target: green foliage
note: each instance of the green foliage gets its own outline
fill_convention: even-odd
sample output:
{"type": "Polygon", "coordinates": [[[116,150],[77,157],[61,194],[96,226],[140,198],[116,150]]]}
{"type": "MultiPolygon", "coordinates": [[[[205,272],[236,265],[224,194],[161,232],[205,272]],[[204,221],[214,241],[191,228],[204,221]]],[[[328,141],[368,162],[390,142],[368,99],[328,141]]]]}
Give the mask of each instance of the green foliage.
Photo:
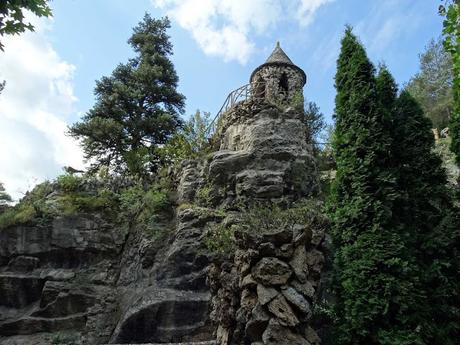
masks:
{"type": "Polygon", "coordinates": [[[440,6],[440,13],[445,16],[443,27],[444,49],[451,54],[453,65],[453,89],[454,107],[449,126],[449,133],[452,138],[451,149],[455,154],[457,163],[460,167],[460,3],[456,0],[452,1],[446,1],[447,8],[443,6],[440,6]]]}
{"type": "Polygon", "coordinates": [[[81,141],[86,159],[94,161],[90,171],[95,171],[104,166],[118,172],[129,171],[133,176],[146,177],[157,171],[163,160],[157,149],[167,143],[182,123],[179,116],[183,111],[185,97],[176,91],[178,78],[169,57],[172,53],[172,46],[166,32],[170,25],[168,18],[154,19],[147,14],[137,26],[128,42],[137,55],[124,64],[119,64],[109,77],[104,77],[95,84],[96,103],[81,120],[70,127],[70,134],[81,141]]]}
{"type": "Polygon", "coordinates": [[[0,182],[0,206],[3,206],[7,204],[12,201],[12,200],[11,196],[8,193],[7,194],[3,185],[4,184],[0,182]]]}
{"type": "Polygon", "coordinates": [[[214,254],[226,256],[230,255],[234,252],[236,248],[234,234],[235,230],[235,226],[225,226],[223,223],[210,226],[206,234],[205,240],[205,244],[207,248],[210,252],[214,254]]]}
{"type": "Polygon", "coordinates": [[[448,126],[450,116],[453,110],[453,96],[452,92],[453,80],[453,72],[451,55],[445,51],[441,40],[431,40],[428,45],[425,52],[420,55],[420,70],[409,82],[406,88],[422,107],[426,115],[430,118],[433,123],[434,127],[441,129],[448,126]]]}
{"type": "Polygon", "coordinates": [[[160,221],[166,215],[170,216],[171,206],[167,191],[163,190],[157,185],[155,185],[146,190],[144,188],[141,184],[137,184],[121,192],[119,196],[120,204],[120,216],[121,220],[130,224],[136,224],[141,227],[154,238],[159,239],[165,237],[164,228],[165,227],[159,226],[160,221]]]}
{"type": "Polygon", "coordinates": [[[198,109],[195,114],[189,118],[189,119],[179,131],[161,148],[158,151],[164,162],[170,162],[174,163],[185,159],[201,157],[209,153],[210,149],[210,134],[208,130],[211,123],[211,116],[209,112],[201,113],[198,109]]]}
{"type": "Polygon", "coordinates": [[[304,119],[304,123],[306,127],[306,137],[307,143],[313,146],[315,153],[319,152],[321,148],[318,143],[320,135],[326,128],[326,123],[324,119],[324,114],[320,110],[319,106],[314,102],[305,102],[304,119]]]}
{"type": "Polygon", "coordinates": [[[196,200],[199,206],[212,206],[213,196],[214,189],[212,184],[206,184],[197,189],[196,194],[196,200]]]}
{"type": "Polygon", "coordinates": [[[440,157],[434,152],[434,140],[431,130],[431,124],[416,101],[407,91],[403,91],[396,102],[397,110],[395,120],[395,134],[400,140],[394,148],[395,160],[400,161],[398,183],[401,194],[395,205],[394,216],[403,227],[406,234],[406,246],[413,257],[417,267],[420,285],[416,290],[430,303],[420,304],[418,312],[419,316],[420,334],[426,344],[454,344],[453,339],[458,339],[460,335],[460,301],[458,296],[460,289],[460,264],[454,259],[460,249],[460,226],[446,185],[447,179],[440,157]]]}
{"type": "Polygon", "coordinates": [[[336,343],[341,344],[419,344],[416,326],[411,318],[413,306],[420,302],[415,283],[413,264],[409,257],[403,241],[404,236],[398,229],[392,216],[395,201],[399,195],[396,182],[397,176],[391,152],[393,143],[391,113],[395,88],[388,75],[383,72],[376,81],[374,68],[361,44],[353,34],[351,28],[347,28],[343,38],[341,50],[337,63],[335,82],[337,91],[335,112],[336,122],[333,145],[337,167],[337,172],[329,201],[329,210],[333,225],[332,233],[336,249],[334,262],[337,324],[336,329],[336,343]]]}
{"type": "Polygon", "coordinates": [[[57,177],[57,184],[60,189],[65,192],[75,192],[79,187],[83,181],[83,178],[70,174],[65,174],[57,177]]]}
{"type": "Polygon", "coordinates": [[[303,94],[301,91],[297,91],[290,100],[290,106],[302,111],[304,110],[304,102],[305,102],[303,94]]]}
{"type": "Polygon", "coordinates": [[[273,231],[277,231],[284,228],[292,229],[295,225],[301,225],[310,229],[320,230],[322,228],[326,230],[329,226],[328,218],[324,214],[323,203],[319,200],[311,199],[309,200],[300,200],[286,208],[280,206],[269,202],[263,204],[262,202],[247,206],[242,206],[241,222],[238,226],[238,230],[245,231],[255,231],[263,233],[269,233],[273,231]]]}
{"type": "MultiPolygon", "coordinates": [[[[24,22],[24,11],[27,10],[39,17],[50,17],[52,14],[47,0],[2,0],[0,3],[0,36],[19,34],[27,30],[34,31],[34,26],[30,23],[24,22]]],[[[0,51],[5,47],[3,45],[0,41],[0,51]]]]}
{"type": "Polygon", "coordinates": [[[4,229],[9,227],[13,225],[21,224],[25,224],[31,222],[37,215],[35,210],[33,206],[29,204],[20,204],[8,209],[4,212],[0,214],[0,229],[4,229]]]}

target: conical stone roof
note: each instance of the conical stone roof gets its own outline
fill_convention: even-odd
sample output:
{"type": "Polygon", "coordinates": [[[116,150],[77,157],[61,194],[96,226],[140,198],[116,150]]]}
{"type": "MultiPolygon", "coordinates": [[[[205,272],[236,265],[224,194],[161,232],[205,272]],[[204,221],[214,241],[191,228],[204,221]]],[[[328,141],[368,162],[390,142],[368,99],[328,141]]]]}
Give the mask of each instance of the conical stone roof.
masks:
{"type": "Polygon", "coordinates": [[[281,63],[290,64],[294,65],[290,59],[282,49],[280,45],[279,41],[278,41],[275,48],[271,54],[267,59],[265,63],[281,63]]]}
{"type": "Polygon", "coordinates": [[[300,68],[294,64],[281,47],[279,42],[277,42],[276,46],[270,55],[267,59],[265,63],[256,68],[252,73],[250,78],[250,82],[252,82],[254,76],[258,71],[264,67],[269,66],[288,66],[298,70],[303,76],[304,84],[306,83],[306,75],[304,71],[300,68]]]}

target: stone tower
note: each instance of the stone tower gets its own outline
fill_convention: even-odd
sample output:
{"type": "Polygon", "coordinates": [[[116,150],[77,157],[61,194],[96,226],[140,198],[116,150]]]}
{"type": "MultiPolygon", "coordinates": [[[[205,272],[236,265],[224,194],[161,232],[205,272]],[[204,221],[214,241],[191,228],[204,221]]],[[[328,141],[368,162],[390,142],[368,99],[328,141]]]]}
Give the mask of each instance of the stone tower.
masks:
{"type": "Polygon", "coordinates": [[[293,63],[280,46],[278,41],[276,47],[268,58],[265,63],[256,68],[251,75],[250,81],[253,97],[260,99],[276,101],[287,101],[291,100],[297,95],[302,95],[302,89],[306,83],[306,75],[304,71],[293,63]]]}

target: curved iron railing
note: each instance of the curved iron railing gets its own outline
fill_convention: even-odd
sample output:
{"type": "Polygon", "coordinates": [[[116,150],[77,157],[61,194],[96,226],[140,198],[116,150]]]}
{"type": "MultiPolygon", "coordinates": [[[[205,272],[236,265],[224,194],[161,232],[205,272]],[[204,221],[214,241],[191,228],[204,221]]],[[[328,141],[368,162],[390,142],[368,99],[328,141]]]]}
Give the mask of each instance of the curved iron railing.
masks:
{"type": "MultiPolygon", "coordinates": [[[[217,122],[221,115],[226,112],[232,108],[236,105],[249,99],[265,99],[266,93],[266,83],[261,82],[261,83],[256,82],[254,83],[246,84],[236,89],[229,93],[227,97],[222,106],[213,119],[206,130],[207,135],[211,136],[213,131],[215,131],[217,124],[217,122]]],[[[287,99],[288,92],[278,90],[277,93],[279,95],[283,95],[282,99],[287,99]]]]}
{"type": "Polygon", "coordinates": [[[218,112],[211,122],[206,130],[206,134],[210,135],[212,131],[216,127],[217,121],[221,114],[225,113],[227,111],[232,108],[238,103],[245,101],[250,97],[251,91],[251,84],[246,84],[236,89],[229,93],[223,104],[218,112]]]}

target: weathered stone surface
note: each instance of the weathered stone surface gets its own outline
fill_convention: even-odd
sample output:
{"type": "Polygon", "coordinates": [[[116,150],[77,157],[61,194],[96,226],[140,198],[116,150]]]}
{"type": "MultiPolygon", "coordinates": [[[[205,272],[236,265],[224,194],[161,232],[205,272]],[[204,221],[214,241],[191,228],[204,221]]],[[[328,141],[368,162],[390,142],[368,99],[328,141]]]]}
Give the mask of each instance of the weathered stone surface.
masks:
{"type": "Polygon", "coordinates": [[[258,284],[257,287],[257,291],[258,299],[260,304],[264,305],[271,301],[272,300],[277,296],[279,292],[274,288],[268,287],[263,286],[262,284],[258,284]]]}
{"type": "Polygon", "coordinates": [[[21,274],[22,275],[6,274],[0,274],[0,306],[19,309],[27,306],[40,299],[45,281],[38,276],[32,276],[21,274]]]}
{"type": "Polygon", "coordinates": [[[251,317],[249,321],[247,322],[245,331],[246,335],[250,341],[256,341],[262,339],[263,332],[264,332],[268,324],[270,317],[261,304],[257,304],[252,311],[251,317]]]}
{"type": "Polygon", "coordinates": [[[325,260],[323,253],[316,249],[313,249],[307,253],[307,260],[306,260],[309,267],[315,272],[319,274],[321,271],[323,267],[325,260]]]}
{"type": "Polygon", "coordinates": [[[20,255],[21,256],[13,257],[8,264],[8,270],[11,271],[24,272],[28,272],[33,270],[38,267],[40,262],[39,258],[34,257],[30,256],[26,256],[20,255]]]}
{"type": "Polygon", "coordinates": [[[255,280],[259,282],[264,285],[278,285],[285,284],[288,280],[292,273],[292,272],[288,264],[276,258],[269,257],[267,258],[263,258],[257,263],[253,269],[252,274],[255,280]]]}
{"type": "Polygon", "coordinates": [[[266,345],[279,345],[283,344],[296,345],[311,345],[308,341],[299,334],[294,333],[290,328],[285,327],[276,321],[271,319],[267,328],[263,334],[263,343],[266,345]]]}
{"type": "Polygon", "coordinates": [[[305,296],[311,299],[313,299],[315,295],[315,289],[313,285],[310,281],[306,281],[305,283],[302,283],[296,280],[293,280],[291,283],[294,288],[305,296]]]}
{"type": "Polygon", "coordinates": [[[250,273],[243,278],[241,282],[240,287],[253,287],[257,286],[257,282],[254,279],[250,273]]]}
{"type": "Polygon", "coordinates": [[[305,333],[305,336],[308,342],[313,345],[317,345],[321,344],[321,339],[312,327],[308,326],[305,333]]]}
{"type": "Polygon", "coordinates": [[[282,295],[278,295],[277,297],[268,304],[268,308],[271,313],[276,316],[279,323],[285,326],[289,326],[293,327],[299,324],[299,320],[290,306],[282,295]]]}
{"type": "Polygon", "coordinates": [[[301,294],[297,292],[294,288],[289,287],[287,288],[282,290],[282,293],[285,298],[294,306],[305,314],[309,316],[311,316],[311,308],[310,304],[301,294]]]}
{"type": "Polygon", "coordinates": [[[182,291],[167,289],[160,289],[153,287],[146,290],[141,289],[132,297],[133,301],[128,305],[128,309],[124,312],[113,334],[111,341],[113,343],[133,343],[158,341],[162,342],[173,341],[179,341],[192,333],[198,333],[202,332],[203,337],[210,337],[211,335],[206,334],[206,318],[201,317],[206,314],[210,297],[209,293],[201,293],[182,291]]]}
{"type": "Polygon", "coordinates": [[[304,245],[299,245],[301,246],[296,247],[291,261],[290,260],[290,265],[292,268],[296,276],[299,281],[304,282],[307,280],[308,273],[307,258],[307,253],[306,249],[304,245]]]}

